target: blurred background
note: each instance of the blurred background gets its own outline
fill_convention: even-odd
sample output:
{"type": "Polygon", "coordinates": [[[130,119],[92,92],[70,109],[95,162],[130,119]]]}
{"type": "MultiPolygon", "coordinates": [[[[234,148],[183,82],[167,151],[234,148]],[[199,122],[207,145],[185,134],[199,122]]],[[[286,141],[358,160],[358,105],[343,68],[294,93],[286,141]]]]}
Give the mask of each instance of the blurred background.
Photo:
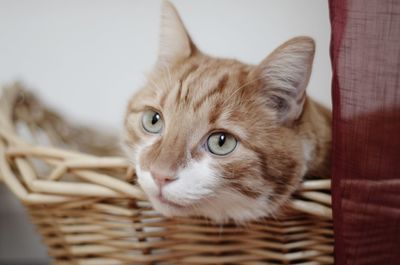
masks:
{"type": "MultiPolygon", "coordinates": [[[[0,86],[12,83],[17,80],[21,81],[42,98],[45,103],[60,112],[72,121],[92,126],[99,126],[118,133],[121,127],[124,110],[129,97],[144,83],[146,74],[155,62],[158,46],[158,33],[161,0],[77,1],[42,0],[34,1],[10,0],[0,0],[0,86]]],[[[300,35],[307,35],[316,39],[317,49],[313,72],[308,89],[310,95],[327,106],[331,105],[330,85],[331,81],[331,68],[329,56],[330,27],[327,1],[315,0],[185,0],[171,0],[176,6],[194,41],[201,50],[215,56],[236,58],[245,62],[256,64],[266,57],[271,51],[289,38],[300,35]]],[[[0,264],[49,264],[46,253],[18,201],[0,183],[0,264]]]]}

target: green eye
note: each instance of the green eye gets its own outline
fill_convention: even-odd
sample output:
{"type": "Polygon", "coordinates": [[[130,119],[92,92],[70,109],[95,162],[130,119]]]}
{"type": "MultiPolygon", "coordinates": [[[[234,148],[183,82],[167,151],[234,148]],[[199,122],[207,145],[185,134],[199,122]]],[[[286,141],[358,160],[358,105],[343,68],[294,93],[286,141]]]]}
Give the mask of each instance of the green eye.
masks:
{"type": "Polygon", "coordinates": [[[217,132],[219,133],[214,133],[210,135],[207,141],[208,150],[213,154],[223,156],[228,154],[232,152],[235,148],[237,144],[237,141],[234,136],[231,135],[227,133],[221,132],[217,132]]]}
{"type": "Polygon", "coordinates": [[[159,113],[152,110],[148,110],[143,113],[142,120],[142,125],[143,127],[147,132],[155,134],[160,133],[163,127],[163,121],[160,114],[159,113]]]}

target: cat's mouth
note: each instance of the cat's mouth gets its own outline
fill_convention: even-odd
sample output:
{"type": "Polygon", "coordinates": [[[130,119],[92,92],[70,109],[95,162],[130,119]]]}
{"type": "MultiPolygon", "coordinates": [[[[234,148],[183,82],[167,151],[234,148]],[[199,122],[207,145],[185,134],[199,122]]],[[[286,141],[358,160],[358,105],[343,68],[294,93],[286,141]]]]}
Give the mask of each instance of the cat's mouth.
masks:
{"type": "Polygon", "coordinates": [[[185,208],[185,206],[171,201],[167,199],[161,194],[160,194],[156,197],[158,201],[166,205],[181,209],[185,208]]]}

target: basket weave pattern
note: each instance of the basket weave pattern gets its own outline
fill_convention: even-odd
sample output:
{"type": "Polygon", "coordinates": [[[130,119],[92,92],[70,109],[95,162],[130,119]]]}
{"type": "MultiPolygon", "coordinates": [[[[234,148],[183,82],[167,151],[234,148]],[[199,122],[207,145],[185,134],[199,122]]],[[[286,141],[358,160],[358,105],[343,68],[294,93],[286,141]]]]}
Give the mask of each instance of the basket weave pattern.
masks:
{"type": "Polygon", "coordinates": [[[217,225],[206,219],[196,218],[165,218],[152,209],[144,194],[135,183],[135,173],[126,160],[118,156],[116,139],[87,128],[72,126],[56,114],[46,109],[30,94],[18,85],[3,89],[0,101],[0,178],[23,203],[41,235],[54,264],[233,264],[333,264],[333,236],[330,191],[330,180],[326,178],[305,180],[282,214],[274,218],[239,226],[232,224],[217,225]]]}

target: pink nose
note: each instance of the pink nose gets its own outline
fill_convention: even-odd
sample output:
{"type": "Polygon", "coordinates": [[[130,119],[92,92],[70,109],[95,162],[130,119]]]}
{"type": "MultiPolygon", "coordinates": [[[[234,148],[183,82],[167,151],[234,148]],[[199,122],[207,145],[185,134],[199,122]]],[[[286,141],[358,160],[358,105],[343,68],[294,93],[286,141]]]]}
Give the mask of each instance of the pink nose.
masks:
{"type": "Polygon", "coordinates": [[[152,175],[155,182],[161,187],[162,187],[176,180],[176,177],[174,176],[167,176],[162,174],[154,173],[156,172],[151,172],[152,175]]]}

